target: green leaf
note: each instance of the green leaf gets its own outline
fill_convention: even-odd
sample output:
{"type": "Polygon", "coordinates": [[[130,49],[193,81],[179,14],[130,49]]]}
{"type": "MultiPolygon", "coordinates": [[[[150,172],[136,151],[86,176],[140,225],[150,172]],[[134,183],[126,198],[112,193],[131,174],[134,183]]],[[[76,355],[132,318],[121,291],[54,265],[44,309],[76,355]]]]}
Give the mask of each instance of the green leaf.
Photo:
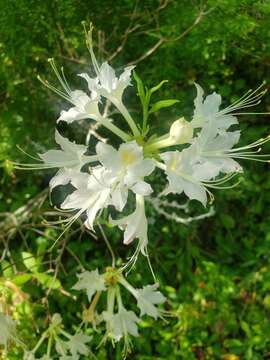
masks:
{"type": "Polygon", "coordinates": [[[35,257],[34,258],[33,254],[26,252],[22,252],[22,254],[23,262],[26,268],[32,272],[38,271],[37,270],[37,263],[35,257]]]}
{"type": "Polygon", "coordinates": [[[59,289],[61,286],[61,284],[59,280],[54,278],[53,276],[43,273],[35,273],[34,276],[40,284],[41,284],[47,288],[55,289],[59,289]]]}
{"type": "Polygon", "coordinates": [[[164,80],[160,82],[160,83],[149,90],[149,93],[152,94],[158,90],[163,86],[163,84],[168,82],[168,80],[164,80]]]}
{"type": "Polygon", "coordinates": [[[133,71],[133,75],[135,80],[137,84],[137,86],[138,94],[141,100],[142,104],[144,104],[145,100],[145,91],[143,83],[139,76],[137,75],[135,71],[133,71]]]}
{"type": "Polygon", "coordinates": [[[31,279],[33,275],[28,273],[24,273],[26,274],[21,274],[17,275],[14,277],[13,277],[12,281],[15,285],[20,286],[24,284],[30,280],[31,280],[31,279]]]}
{"type": "Polygon", "coordinates": [[[159,111],[160,109],[169,107],[175,104],[175,103],[179,102],[179,100],[173,99],[169,99],[165,100],[162,100],[155,103],[151,108],[149,112],[149,114],[159,111]]]}
{"type": "Polygon", "coordinates": [[[7,260],[3,260],[1,263],[1,267],[3,274],[4,278],[11,278],[13,275],[14,274],[13,269],[11,265],[7,260]]]}

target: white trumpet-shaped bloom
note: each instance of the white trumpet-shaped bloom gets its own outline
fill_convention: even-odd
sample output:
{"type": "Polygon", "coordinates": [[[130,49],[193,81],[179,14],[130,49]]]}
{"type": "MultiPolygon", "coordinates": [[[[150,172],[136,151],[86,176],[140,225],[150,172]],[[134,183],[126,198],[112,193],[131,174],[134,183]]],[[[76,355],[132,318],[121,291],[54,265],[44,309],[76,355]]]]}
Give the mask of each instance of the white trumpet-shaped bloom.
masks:
{"type": "Polygon", "coordinates": [[[228,112],[223,112],[219,110],[221,103],[221,96],[215,92],[207,96],[204,100],[204,92],[200,85],[195,83],[196,88],[197,92],[197,95],[194,101],[194,107],[195,105],[194,111],[193,118],[191,123],[194,128],[198,128],[203,127],[205,123],[212,122],[212,126],[222,129],[228,129],[231,125],[239,123],[236,117],[227,113],[228,112]]]}
{"type": "Polygon", "coordinates": [[[77,275],[78,276],[78,280],[76,284],[73,287],[74,290],[85,290],[87,294],[89,302],[91,302],[92,296],[98,291],[102,291],[106,290],[104,278],[103,276],[99,274],[98,269],[97,269],[93,271],[85,271],[77,275]]]}
{"type": "Polygon", "coordinates": [[[117,342],[124,338],[125,344],[128,349],[129,343],[129,336],[131,335],[137,337],[138,335],[138,328],[137,324],[140,320],[133,311],[129,311],[125,309],[121,302],[117,313],[115,313],[109,309],[102,314],[104,321],[106,322],[108,334],[117,342]]]}
{"type": "Polygon", "coordinates": [[[83,145],[80,145],[70,141],[66,138],[62,136],[56,129],[55,132],[55,140],[57,144],[61,147],[61,150],[50,150],[42,154],[39,154],[39,157],[43,160],[45,167],[58,168],[67,168],[72,169],[78,171],[87,163],[93,160],[93,157],[84,155],[87,150],[87,146],[83,145]]]}
{"type": "Polygon", "coordinates": [[[61,146],[61,150],[50,150],[42,154],[39,154],[39,157],[43,160],[44,164],[42,164],[41,168],[61,168],[56,174],[50,181],[50,186],[51,190],[55,187],[59,185],[65,185],[69,183],[77,174],[84,165],[91,162],[96,160],[96,156],[88,156],[84,155],[87,150],[87,146],[83,145],[80,145],[70,141],[66,138],[62,136],[56,129],[55,132],[55,140],[57,144],[61,146]]]}
{"type": "Polygon", "coordinates": [[[145,286],[141,289],[134,288],[124,277],[121,277],[119,281],[135,298],[137,300],[137,304],[141,312],[140,317],[146,314],[156,319],[160,315],[160,311],[157,307],[157,305],[164,303],[166,299],[162,293],[158,290],[159,284],[157,283],[150,285],[145,286]]]}
{"type": "Polygon", "coordinates": [[[72,356],[72,359],[75,359],[79,354],[84,355],[88,355],[90,351],[89,350],[89,346],[86,345],[87,343],[91,341],[91,337],[81,332],[79,332],[74,335],[70,337],[67,343],[67,345],[72,356]]]}
{"type": "Polygon", "coordinates": [[[187,197],[191,199],[195,199],[201,202],[205,207],[207,200],[207,191],[204,182],[214,178],[219,174],[219,167],[214,164],[209,165],[196,162],[197,153],[195,147],[189,147],[181,152],[177,151],[170,151],[161,154],[161,157],[165,164],[162,168],[165,170],[169,183],[163,194],[174,193],[181,194],[183,191],[187,197]]]}
{"type": "Polygon", "coordinates": [[[97,77],[92,78],[86,73],[78,74],[87,81],[88,87],[90,91],[98,94],[103,96],[107,98],[109,97],[113,97],[119,101],[122,101],[122,96],[124,91],[131,83],[131,73],[134,67],[135,66],[130,66],[125,68],[123,73],[118,77],[117,77],[113,68],[105,61],[100,67],[95,68],[97,77]]]}
{"type": "Polygon", "coordinates": [[[134,212],[129,215],[118,220],[110,220],[111,224],[115,226],[119,226],[120,229],[124,230],[124,238],[123,242],[127,245],[131,243],[135,238],[139,238],[139,245],[138,247],[145,256],[146,254],[146,249],[148,241],[147,231],[148,229],[148,224],[147,219],[145,214],[145,210],[144,197],[140,195],[136,195],[136,208],[134,212]]]}
{"type": "Polygon", "coordinates": [[[121,144],[118,151],[111,146],[110,145],[99,142],[96,147],[96,151],[98,159],[109,172],[109,176],[117,178],[119,182],[115,190],[116,191],[122,192],[122,196],[127,197],[127,189],[131,189],[134,193],[145,196],[150,194],[152,190],[151,186],[142,179],[151,174],[154,169],[155,165],[154,161],[151,159],[144,159],[142,148],[134,141],[127,143],[121,144]]]}
{"type": "Polygon", "coordinates": [[[59,118],[57,120],[58,123],[61,120],[70,123],[77,120],[86,119],[90,119],[92,118],[96,120],[101,116],[100,114],[98,105],[99,101],[99,97],[93,92],[92,92],[90,97],[84,92],[80,90],[77,90],[70,92],[70,102],[75,105],[67,111],[62,111],[59,118]]]}
{"type": "Polygon", "coordinates": [[[104,173],[104,169],[101,167],[94,167],[92,171],[91,175],[84,173],[79,173],[73,176],[71,180],[71,184],[77,189],[74,192],[67,196],[63,203],[61,204],[61,208],[65,210],[69,209],[77,211],[75,218],[77,218],[85,212],[86,214],[86,219],[84,223],[87,228],[93,229],[94,222],[96,218],[102,211],[105,208],[110,204],[110,192],[111,194],[110,184],[105,182],[103,177],[104,173]]]}
{"type": "Polygon", "coordinates": [[[203,127],[198,137],[194,141],[192,147],[196,149],[197,156],[200,162],[210,167],[214,165],[218,168],[220,173],[234,173],[241,172],[242,168],[239,163],[234,160],[230,155],[231,149],[238,143],[240,136],[240,131],[232,131],[219,130],[219,131],[211,129],[211,123],[203,127]]]}
{"type": "Polygon", "coordinates": [[[156,319],[159,315],[159,311],[156,305],[164,303],[166,299],[162,293],[158,291],[157,292],[158,284],[153,284],[155,285],[149,285],[145,286],[141,289],[137,289],[137,304],[141,312],[140,316],[142,316],[146,314],[156,319]]]}

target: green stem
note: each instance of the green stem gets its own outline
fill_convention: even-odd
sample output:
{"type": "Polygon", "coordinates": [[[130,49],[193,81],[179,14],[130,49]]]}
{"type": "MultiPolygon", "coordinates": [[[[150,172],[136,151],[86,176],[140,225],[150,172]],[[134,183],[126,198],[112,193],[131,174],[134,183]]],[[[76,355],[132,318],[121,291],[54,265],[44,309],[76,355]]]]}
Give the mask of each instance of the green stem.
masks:
{"type": "Polygon", "coordinates": [[[120,290],[119,286],[117,286],[116,293],[117,298],[118,312],[120,312],[124,307],[122,301],[120,290]]]}
{"type": "Polygon", "coordinates": [[[146,94],[145,103],[141,104],[143,105],[143,124],[142,131],[143,135],[145,134],[147,127],[147,122],[149,114],[148,113],[149,104],[151,95],[147,92],[146,94]]]}
{"type": "Polygon", "coordinates": [[[109,119],[103,118],[102,116],[97,119],[98,122],[112,132],[119,137],[124,141],[128,141],[129,137],[129,135],[127,134],[119,128],[109,121],[107,120],[109,119]]]}
{"type": "Polygon", "coordinates": [[[45,331],[42,335],[41,337],[34,348],[31,352],[34,354],[39,348],[43,342],[46,338],[47,336],[47,332],[49,331],[45,331]]]}
{"type": "Polygon", "coordinates": [[[136,289],[127,282],[129,281],[125,280],[125,279],[122,275],[121,278],[120,277],[119,281],[133,296],[137,299],[138,296],[137,293],[136,289]]]}
{"type": "Polygon", "coordinates": [[[138,137],[141,135],[137,127],[135,122],[128,111],[124,104],[113,96],[108,97],[108,98],[115,106],[123,116],[124,117],[133,133],[134,136],[138,137]]]}
{"type": "Polygon", "coordinates": [[[50,356],[52,344],[52,334],[49,338],[47,348],[47,352],[46,354],[49,358],[50,356]]]}

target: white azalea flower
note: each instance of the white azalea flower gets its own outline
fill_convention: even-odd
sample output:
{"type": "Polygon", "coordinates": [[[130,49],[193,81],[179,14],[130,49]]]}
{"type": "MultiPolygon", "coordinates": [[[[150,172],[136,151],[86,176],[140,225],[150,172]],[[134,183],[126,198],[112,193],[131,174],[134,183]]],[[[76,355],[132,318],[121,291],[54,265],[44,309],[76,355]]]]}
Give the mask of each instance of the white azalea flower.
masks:
{"type": "Polygon", "coordinates": [[[155,284],[153,285],[149,285],[145,286],[141,289],[137,289],[137,304],[140,309],[141,313],[140,316],[142,316],[146,314],[156,319],[159,315],[159,312],[156,306],[158,304],[163,304],[166,299],[161,292],[157,291],[158,285],[159,284],[155,284]]]}
{"type": "Polygon", "coordinates": [[[166,173],[169,183],[167,188],[164,192],[164,194],[173,193],[181,194],[183,192],[191,199],[195,199],[201,202],[205,207],[207,200],[207,193],[209,193],[206,187],[207,181],[216,177],[219,173],[219,167],[214,164],[209,165],[198,163],[196,157],[197,155],[195,147],[189,147],[181,152],[177,151],[172,151],[163,153],[160,155],[165,163],[165,167],[162,165],[160,166],[166,173]]]}
{"type": "Polygon", "coordinates": [[[232,104],[225,108],[220,110],[221,100],[221,96],[215,92],[203,99],[204,91],[199,85],[195,83],[197,91],[197,95],[194,101],[195,108],[194,111],[193,119],[191,123],[194,128],[203,127],[205,123],[212,122],[212,125],[219,129],[228,129],[231,125],[238,124],[238,119],[237,121],[236,115],[255,114],[257,113],[253,113],[239,112],[240,108],[241,109],[252,107],[260,103],[260,100],[267,90],[260,90],[264,86],[263,82],[256,90],[250,90],[239,99],[232,104]]]}
{"type": "Polygon", "coordinates": [[[80,332],[76,334],[70,337],[71,338],[67,341],[67,345],[72,356],[72,359],[77,358],[75,357],[79,355],[77,354],[88,355],[90,351],[86,344],[87,343],[90,341],[91,341],[91,337],[86,335],[81,332],[80,332]]]}
{"type": "Polygon", "coordinates": [[[194,111],[193,119],[191,123],[194,128],[201,127],[206,123],[215,121],[215,126],[222,129],[228,129],[231,125],[239,123],[236,117],[225,112],[219,111],[219,108],[221,104],[221,96],[215,92],[208,96],[203,100],[204,91],[199,85],[195,83],[197,91],[197,95],[194,101],[195,108],[194,111]]]}
{"type": "Polygon", "coordinates": [[[68,123],[72,123],[74,121],[82,119],[89,118],[97,121],[107,128],[123,140],[127,139],[127,134],[113,124],[107,119],[103,117],[100,113],[98,105],[100,99],[98,94],[93,90],[90,97],[84,92],[80,90],[72,91],[67,82],[62,68],[61,70],[62,74],[60,74],[57,68],[53,59],[50,59],[50,63],[63,89],[62,91],[58,89],[46,81],[38,77],[38,78],[44,85],[69,102],[74,106],[67,111],[62,111],[60,116],[57,121],[58,122],[62,120],[68,123]]]}
{"type": "Polygon", "coordinates": [[[13,321],[11,317],[2,313],[0,313],[0,344],[5,346],[6,347],[9,340],[13,338],[14,338],[15,331],[16,325],[15,321],[13,321]]]}
{"type": "Polygon", "coordinates": [[[210,167],[213,165],[219,167],[219,171],[226,174],[233,173],[238,173],[243,171],[241,165],[233,159],[244,159],[265,162],[267,162],[269,158],[268,154],[263,155],[259,154],[261,149],[259,147],[270,140],[270,136],[258,140],[242,147],[233,147],[238,143],[240,136],[240,131],[234,131],[218,130],[211,126],[211,123],[207,123],[202,129],[198,137],[194,139],[192,147],[194,147],[200,162],[210,167]]]}
{"type": "Polygon", "coordinates": [[[98,273],[98,269],[95,270],[90,272],[89,271],[85,271],[82,273],[77,275],[79,279],[77,283],[73,286],[73,289],[78,290],[86,290],[89,302],[91,302],[92,297],[96,291],[102,291],[106,290],[105,283],[103,276],[98,273]]]}
{"type": "Polygon", "coordinates": [[[136,124],[127,110],[122,101],[123,92],[131,83],[131,73],[134,67],[135,66],[130,66],[125,68],[123,73],[118,77],[117,77],[113,68],[105,61],[100,67],[97,61],[93,50],[93,46],[92,35],[93,27],[91,26],[89,31],[87,34],[87,43],[96,77],[92,78],[86,73],[78,74],[87,81],[88,86],[89,90],[95,94],[101,95],[111,101],[125,118],[135,136],[140,136],[140,132],[138,129],[136,124]]]}
{"type": "Polygon", "coordinates": [[[92,92],[90,97],[84,92],[80,90],[76,90],[69,93],[70,98],[70,102],[76,106],[71,108],[67,111],[62,111],[60,116],[57,120],[58,123],[61,120],[70,123],[77,120],[93,118],[95,120],[101,117],[98,105],[99,101],[99,97],[93,92],[92,92]]]}
{"type": "Polygon", "coordinates": [[[138,329],[137,324],[140,320],[139,319],[133,311],[129,311],[124,308],[122,308],[119,312],[113,315],[112,324],[113,322],[113,335],[116,341],[119,341],[121,338],[125,338],[131,335],[136,337],[140,334],[138,334],[138,329]]]}
{"type": "Polygon", "coordinates": [[[106,97],[110,96],[122,103],[122,94],[126,87],[130,85],[131,78],[131,72],[134,66],[130,66],[125,68],[123,72],[118,79],[113,68],[105,61],[100,67],[97,61],[93,49],[93,42],[92,37],[93,27],[90,23],[90,29],[87,33],[87,44],[90,54],[93,66],[96,76],[95,78],[91,78],[88,74],[84,73],[79,75],[87,81],[88,85],[90,91],[106,97]]]}
{"type": "Polygon", "coordinates": [[[158,283],[151,285],[144,286],[142,289],[137,289],[132,286],[124,277],[120,277],[119,282],[134,296],[137,301],[137,304],[141,312],[140,316],[146,314],[156,319],[161,314],[156,306],[156,305],[164,303],[166,299],[161,292],[160,293],[157,289],[159,285],[158,283]]]}
{"type": "Polygon", "coordinates": [[[121,212],[126,202],[127,196],[127,190],[131,189],[134,193],[146,196],[152,192],[151,186],[147,183],[143,181],[143,177],[150,175],[156,165],[152,159],[143,159],[143,149],[134,141],[127,143],[121,144],[117,152],[112,146],[99,142],[96,147],[97,156],[99,160],[109,172],[111,176],[116,178],[119,183],[114,189],[115,195],[111,195],[115,197],[115,198],[120,197],[119,203],[123,204],[117,207],[121,212]]]}
{"type": "Polygon", "coordinates": [[[239,141],[240,135],[240,131],[236,131],[230,132],[224,130],[216,131],[211,131],[211,125],[209,124],[202,128],[201,132],[194,142],[192,146],[196,148],[197,155],[200,159],[200,162],[204,163],[210,167],[213,165],[217,167],[221,173],[234,173],[241,172],[242,168],[236,161],[232,159],[231,152],[231,148],[239,141]]]}
{"type": "Polygon", "coordinates": [[[87,163],[92,162],[96,160],[96,156],[88,156],[84,155],[87,150],[87,146],[74,143],[70,141],[66,138],[61,136],[61,134],[55,129],[55,138],[56,142],[61,146],[61,150],[49,150],[43,154],[39,154],[39,156],[44,162],[44,168],[62,168],[57,173],[51,180],[49,185],[52,190],[55,186],[68,184],[72,179],[75,174],[87,163]]]}
{"type": "Polygon", "coordinates": [[[50,84],[39,77],[38,78],[44,85],[75,106],[66,111],[62,111],[60,116],[57,120],[58,123],[61,120],[70,123],[76,120],[91,118],[96,119],[100,117],[100,113],[98,107],[99,97],[96,93],[92,93],[90,98],[84,91],[78,90],[72,91],[66,79],[64,73],[63,68],[61,68],[61,75],[53,59],[49,59],[50,64],[58,79],[61,85],[63,90],[60,90],[50,84]]]}
{"type": "Polygon", "coordinates": [[[44,161],[45,167],[58,168],[67,168],[72,169],[78,171],[80,170],[82,166],[88,162],[95,161],[97,157],[88,156],[84,155],[87,150],[87,146],[74,143],[70,141],[66,138],[62,136],[56,129],[55,132],[55,141],[59,146],[60,144],[61,150],[50,150],[42,154],[39,154],[39,157],[44,161]]]}
{"type": "Polygon", "coordinates": [[[93,229],[93,226],[95,219],[103,209],[107,207],[110,203],[110,192],[111,194],[110,184],[105,182],[103,177],[104,173],[104,169],[98,166],[92,169],[91,175],[84,173],[79,173],[71,178],[71,183],[76,189],[72,194],[68,195],[64,201],[61,205],[61,208],[65,210],[69,209],[78,211],[70,221],[74,221],[79,218],[82,213],[86,212],[87,218],[84,224],[88,228],[93,229]]]}
{"type": "Polygon", "coordinates": [[[147,219],[145,214],[145,210],[144,197],[140,195],[136,195],[136,207],[135,211],[131,214],[118,220],[114,220],[110,219],[110,223],[115,226],[116,225],[120,227],[120,229],[124,230],[124,244],[129,245],[135,238],[139,239],[138,251],[139,249],[145,256],[147,253],[147,248],[148,238],[147,234],[148,226],[147,219]]]}
{"type": "Polygon", "coordinates": [[[37,160],[41,161],[42,159],[43,163],[29,164],[22,164],[14,163],[16,168],[29,170],[36,169],[42,169],[61,168],[51,180],[49,185],[52,190],[55,186],[68,184],[71,180],[80,170],[85,164],[97,161],[97,156],[90,156],[84,155],[87,150],[87,146],[75,143],[70,141],[66,138],[61,135],[56,129],[55,131],[55,139],[56,143],[60,146],[61,150],[50,150],[42,154],[38,154],[39,158],[37,160]]]}
{"type": "Polygon", "coordinates": [[[83,78],[87,81],[89,90],[92,92],[97,93],[107,98],[113,97],[121,102],[123,93],[126,87],[131,86],[131,72],[135,66],[130,66],[125,68],[123,72],[118,79],[113,68],[105,61],[100,67],[96,68],[97,72],[97,78],[91,78],[86,72],[78,75],[83,78]]]}

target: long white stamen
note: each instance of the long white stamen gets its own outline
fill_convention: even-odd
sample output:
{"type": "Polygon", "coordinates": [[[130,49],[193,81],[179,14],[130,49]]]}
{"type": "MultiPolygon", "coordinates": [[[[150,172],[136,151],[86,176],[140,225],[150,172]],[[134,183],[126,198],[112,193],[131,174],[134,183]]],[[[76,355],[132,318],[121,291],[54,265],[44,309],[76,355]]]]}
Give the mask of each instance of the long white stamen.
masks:
{"type": "Polygon", "coordinates": [[[58,95],[66,100],[71,103],[74,104],[71,97],[70,96],[65,94],[64,92],[58,89],[54,86],[50,84],[47,80],[43,80],[39,75],[37,77],[40,82],[45,86],[54,92],[58,95]]]}
{"type": "MultiPolygon", "coordinates": [[[[55,59],[51,58],[49,59],[48,60],[59,81],[63,88],[66,92],[66,93],[70,95],[70,88],[66,83],[65,77],[64,80],[62,78],[58,70],[54,60],[55,59]]],[[[62,71],[63,73],[63,70],[62,71]]]]}
{"type": "Polygon", "coordinates": [[[93,39],[92,35],[93,31],[94,28],[92,23],[90,23],[90,28],[88,31],[86,28],[86,24],[84,21],[83,23],[85,34],[86,40],[86,44],[89,51],[94,69],[97,76],[99,76],[100,72],[100,69],[94,53],[93,48],[93,39]]]}
{"type": "MultiPolygon", "coordinates": [[[[261,101],[261,99],[265,94],[267,91],[267,89],[264,90],[259,92],[259,90],[265,85],[264,81],[258,88],[254,90],[250,90],[239,99],[224,109],[218,112],[218,116],[220,116],[228,114],[233,112],[236,110],[250,107],[258,105],[261,101]]],[[[256,114],[268,114],[267,112],[265,113],[245,113],[239,112],[241,113],[233,113],[233,115],[256,114]]]]}

